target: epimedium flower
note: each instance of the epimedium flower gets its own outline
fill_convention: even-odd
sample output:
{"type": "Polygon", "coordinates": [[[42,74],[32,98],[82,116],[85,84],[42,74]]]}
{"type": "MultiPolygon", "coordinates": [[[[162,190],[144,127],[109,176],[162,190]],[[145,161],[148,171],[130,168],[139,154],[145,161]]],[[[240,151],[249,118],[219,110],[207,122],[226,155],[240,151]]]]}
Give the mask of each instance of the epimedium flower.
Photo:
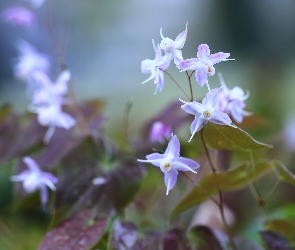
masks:
{"type": "Polygon", "coordinates": [[[24,41],[20,41],[17,46],[17,48],[19,52],[19,56],[16,60],[16,64],[14,66],[14,73],[16,77],[22,80],[31,80],[32,75],[37,71],[44,72],[48,72],[49,69],[51,65],[47,56],[38,52],[32,45],[27,42],[24,41]]]}
{"type": "Polygon", "coordinates": [[[52,174],[48,172],[45,172],[41,170],[36,162],[32,158],[27,156],[23,158],[23,162],[26,164],[29,169],[23,171],[19,174],[18,175],[14,175],[10,177],[11,181],[18,182],[22,182],[24,190],[28,193],[32,193],[38,190],[40,191],[40,196],[42,205],[45,205],[48,201],[48,192],[47,187],[54,191],[56,190],[55,184],[58,182],[58,178],[56,177],[52,174]]]}
{"type": "Polygon", "coordinates": [[[160,29],[160,33],[162,40],[160,44],[161,49],[162,49],[170,60],[174,59],[174,63],[177,65],[183,60],[182,53],[183,52],[179,49],[182,49],[186,40],[187,36],[187,25],[189,24],[186,24],[186,29],[178,35],[174,41],[171,39],[167,37],[164,37],[162,33],[162,28],[160,29]]]}
{"type": "Polygon", "coordinates": [[[212,54],[210,54],[210,50],[208,45],[206,44],[202,44],[198,46],[197,58],[193,58],[185,60],[184,60],[177,65],[177,68],[181,69],[181,73],[182,71],[191,70],[195,70],[195,74],[196,80],[201,87],[203,87],[205,83],[206,84],[208,85],[208,76],[213,76],[215,73],[215,69],[213,65],[219,63],[223,61],[231,60],[235,60],[233,59],[227,59],[230,55],[230,53],[226,53],[220,52],[212,54]]]}
{"type": "Polygon", "coordinates": [[[208,92],[205,97],[202,101],[202,104],[195,101],[191,102],[186,102],[180,99],[179,100],[184,103],[181,107],[186,112],[195,116],[195,118],[190,127],[191,135],[189,142],[191,141],[195,133],[199,131],[203,128],[206,123],[211,122],[220,125],[228,125],[233,127],[237,127],[231,123],[232,122],[230,118],[227,114],[223,112],[218,110],[219,99],[219,95],[222,90],[222,87],[218,89],[213,89],[208,92]]]}
{"type": "Polygon", "coordinates": [[[42,72],[36,72],[33,77],[39,86],[39,88],[35,91],[31,105],[29,105],[29,110],[37,114],[37,118],[40,125],[49,127],[44,139],[44,143],[48,143],[52,136],[54,132],[56,127],[64,128],[65,129],[69,129],[76,124],[76,120],[70,115],[62,111],[62,105],[67,102],[64,96],[67,92],[67,83],[70,79],[71,76],[69,71],[62,71],[56,81],[57,82],[52,82],[48,76],[42,72]]]}
{"type": "Polygon", "coordinates": [[[153,143],[156,142],[163,143],[165,140],[170,138],[172,133],[172,127],[160,121],[157,121],[152,124],[149,136],[149,140],[153,143]]]}
{"type": "Polygon", "coordinates": [[[231,89],[229,89],[226,85],[221,73],[219,73],[220,83],[221,81],[222,90],[219,96],[219,110],[226,113],[231,115],[234,120],[240,124],[243,120],[244,116],[248,116],[251,115],[251,112],[248,112],[243,109],[246,107],[245,100],[250,96],[249,91],[247,91],[246,95],[245,93],[241,88],[237,86],[231,89]]]}
{"type": "Polygon", "coordinates": [[[30,10],[26,8],[18,6],[13,6],[15,7],[10,7],[4,10],[1,14],[2,14],[2,18],[7,22],[12,24],[16,26],[24,26],[29,27],[33,25],[36,19],[35,14],[30,10]]]}
{"type": "Polygon", "coordinates": [[[150,163],[160,168],[164,175],[164,180],[167,187],[166,195],[168,195],[170,190],[175,186],[177,179],[178,171],[190,171],[194,173],[198,173],[194,170],[200,166],[196,161],[186,158],[180,156],[180,144],[179,140],[175,134],[169,142],[164,154],[157,153],[153,153],[146,156],[146,160],[137,159],[139,162],[143,162],[150,163]]]}
{"type": "Polygon", "coordinates": [[[155,45],[154,40],[152,40],[153,46],[155,53],[155,58],[154,60],[148,59],[143,60],[141,64],[141,69],[142,73],[147,74],[151,74],[150,77],[143,82],[141,83],[143,84],[153,79],[154,79],[154,84],[156,84],[156,88],[154,94],[155,94],[159,91],[161,92],[164,86],[164,77],[163,70],[165,70],[170,66],[170,62],[169,58],[165,55],[163,58],[162,53],[159,44],[155,45]]]}

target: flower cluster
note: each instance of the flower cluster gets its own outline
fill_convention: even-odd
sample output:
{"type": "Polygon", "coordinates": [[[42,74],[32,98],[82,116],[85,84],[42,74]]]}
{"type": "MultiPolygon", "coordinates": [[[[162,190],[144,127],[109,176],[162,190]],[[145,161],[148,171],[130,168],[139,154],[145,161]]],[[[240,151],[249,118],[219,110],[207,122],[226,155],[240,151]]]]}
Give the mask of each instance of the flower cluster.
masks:
{"type": "MultiPolygon", "coordinates": [[[[234,60],[229,58],[230,54],[221,52],[211,54],[208,44],[202,44],[198,46],[197,58],[183,59],[182,50],[186,40],[188,29],[186,24],[186,29],[177,36],[175,40],[165,37],[162,32],[162,27],[160,30],[160,34],[162,41],[156,46],[153,40],[154,51],[156,55],[154,60],[147,59],[142,61],[141,67],[142,73],[149,73],[150,77],[142,83],[144,83],[153,79],[156,86],[155,95],[158,91],[162,91],[164,86],[164,76],[163,72],[169,67],[172,59],[180,72],[186,71],[190,82],[190,78],[194,72],[198,84],[202,87],[206,84],[208,88],[208,92],[201,103],[191,100],[189,102],[179,99],[183,104],[181,107],[185,112],[194,116],[194,119],[190,127],[191,136],[189,142],[193,139],[194,135],[204,127],[204,125],[210,122],[220,125],[227,125],[236,128],[231,119],[230,115],[237,123],[241,123],[244,117],[252,114],[244,110],[246,106],[244,101],[249,97],[249,93],[245,93],[240,87],[228,88],[219,73],[221,87],[215,88],[211,90],[208,81],[208,77],[215,75],[215,70],[214,65],[223,61],[234,60]],[[190,75],[187,71],[189,70],[193,70],[190,75]],[[164,50],[164,55],[161,54],[164,50]]],[[[192,160],[179,157],[180,143],[175,134],[170,141],[164,154],[154,153],[146,156],[147,160],[139,160],[137,161],[150,163],[160,168],[165,174],[165,183],[167,187],[166,195],[175,185],[178,171],[190,171],[196,173],[194,169],[198,168],[199,164],[192,160]]],[[[169,130],[169,124],[154,123],[150,133],[150,141],[154,142],[158,141],[162,143],[165,138],[174,131],[169,130]]]]}

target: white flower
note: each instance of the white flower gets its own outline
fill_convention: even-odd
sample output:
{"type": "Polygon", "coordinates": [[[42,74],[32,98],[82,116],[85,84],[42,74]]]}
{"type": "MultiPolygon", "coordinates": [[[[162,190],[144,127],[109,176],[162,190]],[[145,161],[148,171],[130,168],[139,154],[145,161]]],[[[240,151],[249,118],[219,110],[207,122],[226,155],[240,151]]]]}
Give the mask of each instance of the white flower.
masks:
{"type": "Polygon", "coordinates": [[[23,157],[23,162],[27,165],[29,169],[24,171],[17,175],[16,175],[10,177],[11,181],[22,181],[24,190],[28,193],[32,193],[39,189],[40,193],[40,196],[42,204],[45,205],[48,201],[48,192],[47,187],[54,191],[56,190],[55,184],[57,183],[58,179],[52,174],[48,172],[41,171],[37,163],[30,157],[23,157]]]}

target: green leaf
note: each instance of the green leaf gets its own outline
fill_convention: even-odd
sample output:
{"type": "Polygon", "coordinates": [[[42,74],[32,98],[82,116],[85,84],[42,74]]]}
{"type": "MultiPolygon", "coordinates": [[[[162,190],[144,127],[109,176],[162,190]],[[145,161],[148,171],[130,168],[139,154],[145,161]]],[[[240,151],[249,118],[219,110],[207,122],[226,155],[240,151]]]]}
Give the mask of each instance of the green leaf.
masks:
{"type": "Polygon", "coordinates": [[[288,183],[295,186],[295,175],[282,163],[278,161],[274,161],[274,163],[275,169],[279,179],[284,182],[288,183]]]}
{"type": "Polygon", "coordinates": [[[48,250],[53,249],[57,250],[70,249],[75,250],[82,249],[87,250],[92,248],[98,241],[102,237],[107,225],[108,218],[101,218],[97,220],[93,220],[93,211],[89,210],[85,210],[74,216],[70,218],[51,230],[46,234],[38,248],[38,250],[48,250]]]}
{"type": "Polygon", "coordinates": [[[266,223],[265,228],[272,231],[278,232],[284,235],[290,242],[294,240],[295,234],[295,223],[289,220],[279,219],[274,219],[276,220],[269,221],[266,223]]]}
{"type": "Polygon", "coordinates": [[[261,149],[271,148],[273,146],[259,142],[254,139],[246,132],[239,128],[234,128],[230,126],[217,125],[212,123],[209,123],[204,126],[203,132],[203,136],[206,143],[209,147],[214,149],[233,150],[249,151],[261,149]]]}
{"type": "Polygon", "coordinates": [[[208,227],[204,226],[196,226],[190,230],[189,235],[192,241],[196,247],[196,249],[203,250],[209,249],[214,250],[223,250],[222,245],[219,241],[219,240],[216,236],[214,230],[212,230],[208,227]]]}
{"type": "Polygon", "coordinates": [[[269,172],[274,168],[271,162],[265,161],[261,161],[256,164],[254,169],[249,168],[248,163],[245,163],[236,168],[224,172],[213,174],[214,173],[209,173],[203,176],[198,185],[175,207],[170,216],[172,218],[183,211],[195,206],[204,201],[208,199],[214,194],[218,192],[219,190],[224,191],[234,191],[243,188],[256,179],[269,172]]]}

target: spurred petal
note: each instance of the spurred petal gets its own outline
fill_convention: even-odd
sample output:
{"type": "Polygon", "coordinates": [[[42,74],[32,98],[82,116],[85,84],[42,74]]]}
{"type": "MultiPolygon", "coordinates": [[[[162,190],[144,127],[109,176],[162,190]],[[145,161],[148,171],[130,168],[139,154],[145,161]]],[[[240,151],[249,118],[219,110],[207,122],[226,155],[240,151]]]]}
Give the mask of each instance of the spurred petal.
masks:
{"type": "Polygon", "coordinates": [[[39,166],[38,165],[31,157],[27,156],[23,158],[23,162],[28,166],[31,171],[39,172],[40,170],[39,166]]]}
{"type": "Polygon", "coordinates": [[[220,62],[230,60],[234,60],[232,59],[227,59],[230,55],[230,53],[227,53],[220,52],[213,54],[209,56],[208,60],[211,64],[215,64],[220,62]]]}
{"type": "Polygon", "coordinates": [[[196,173],[198,173],[193,169],[197,169],[200,165],[196,162],[190,159],[182,157],[179,157],[173,161],[173,167],[176,168],[181,171],[190,171],[196,173]]]}
{"type": "Polygon", "coordinates": [[[182,108],[182,109],[188,113],[196,116],[200,116],[200,115],[203,111],[204,110],[204,106],[201,104],[197,102],[194,101],[190,103],[186,103],[180,107],[182,108]]]}
{"type": "Polygon", "coordinates": [[[175,186],[177,179],[178,171],[175,169],[171,169],[171,170],[165,173],[164,174],[165,186],[166,184],[167,188],[166,195],[168,195],[170,190],[175,186]]]}
{"type": "Polygon", "coordinates": [[[179,157],[180,149],[180,144],[179,140],[175,134],[171,139],[169,143],[168,144],[167,148],[165,152],[166,157],[172,159],[175,157],[179,157]]]}
{"type": "Polygon", "coordinates": [[[198,58],[202,60],[203,61],[207,61],[207,57],[208,58],[210,54],[210,50],[208,45],[206,44],[201,44],[201,46],[200,44],[198,48],[198,52],[197,54],[198,58]]]}
{"type": "Polygon", "coordinates": [[[210,120],[210,122],[221,125],[228,125],[234,127],[236,127],[230,123],[232,123],[232,122],[229,116],[226,114],[220,111],[216,110],[213,116],[210,120]]]}
{"type": "Polygon", "coordinates": [[[191,58],[193,59],[189,59],[181,61],[177,66],[178,69],[181,69],[181,73],[182,71],[191,70],[206,70],[206,65],[197,58],[191,58]]]}
{"type": "Polygon", "coordinates": [[[175,49],[173,53],[174,57],[174,63],[177,65],[183,60],[182,53],[180,50],[176,49],[175,49]]]}
{"type": "Polygon", "coordinates": [[[188,23],[187,22],[185,31],[182,32],[176,37],[175,42],[175,48],[178,49],[182,49],[186,40],[187,36],[187,30],[188,32],[187,27],[188,23]]]}
{"type": "Polygon", "coordinates": [[[166,155],[165,154],[153,153],[151,154],[150,154],[146,156],[147,160],[145,160],[137,159],[137,161],[141,162],[145,162],[150,163],[158,167],[160,167],[160,165],[162,161],[162,160],[166,158],[166,155]]]}
{"type": "Polygon", "coordinates": [[[208,121],[208,120],[200,118],[195,118],[195,119],[192,123],[190,127],[191,133],[192,134],[188,142],[190,142],[192,139],[195,133],[201,130],[203,127],[208,121]]]}
{"type": "Polygon", "coordinates": [[[205,98],[203,99],[202,104],[207,108],[213,108],[211,107],[215,108],[219,102],[219,95],[222,89],[222,88],[217,88],[213,89],[207,93],[205,98]]]}

